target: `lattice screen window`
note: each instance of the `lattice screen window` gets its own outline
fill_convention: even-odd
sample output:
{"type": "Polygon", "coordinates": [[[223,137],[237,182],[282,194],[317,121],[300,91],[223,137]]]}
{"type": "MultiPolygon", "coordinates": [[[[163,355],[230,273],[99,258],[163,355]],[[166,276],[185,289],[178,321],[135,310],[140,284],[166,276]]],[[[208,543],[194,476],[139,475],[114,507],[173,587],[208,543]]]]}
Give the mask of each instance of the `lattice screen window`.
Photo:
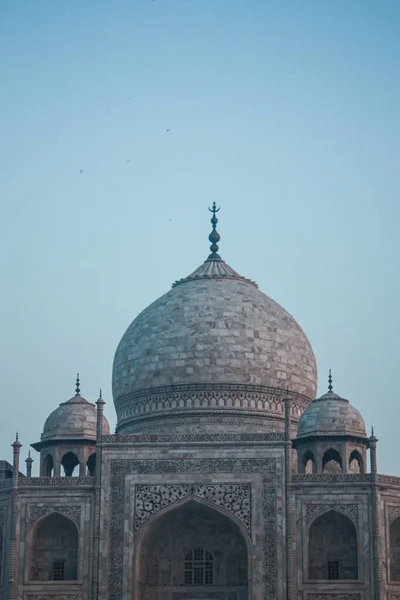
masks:
{"type": "Polygon", "coordinates": [[[340,579],[339,561],[328,561],[328,579],[331,580],[336,580],[340,579]]]}
{"type": "Polygon", "coordinates": [[[64,561],[57,561],[53,563],[53,570],[52,575],[53,575],[52,579],[55,581],[60,581],[65,579],[65,565],[64,561]]]}
{"type": "Polygon", "coordinates": [[[197,547],[191,551],[185,556],[184,571],[184,579],[185,585],[213,585],[213,557],[211,553],[199,547],[197,547]]]}

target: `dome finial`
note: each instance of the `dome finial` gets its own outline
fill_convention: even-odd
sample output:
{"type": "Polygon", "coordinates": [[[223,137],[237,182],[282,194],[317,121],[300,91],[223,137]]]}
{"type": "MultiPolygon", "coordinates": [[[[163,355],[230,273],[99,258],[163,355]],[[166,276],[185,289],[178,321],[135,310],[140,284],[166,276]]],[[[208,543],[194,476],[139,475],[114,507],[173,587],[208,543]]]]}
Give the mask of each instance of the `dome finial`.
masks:
{"type": "Polygon", "coordinates": [[[215,214],[220,210],[219,206],[218,209],[214,200],[212,207],[208,209],[213,215],[211,219],[211,223],[213,228],[209,236],[209,240],[211,243],[210,249],[211,253],[208,258],[211,259],[219,259],[218,250],[219,250],[218,243],[220,240],[220,234],[216,231],[216,227],[218,220],[215,214]]]}
{"type": "Polygon", "coordinates": [[[331,369],[329,369],[328,384],[328,391],[331,392],[333,391],[333,385],[332,380],[331,369]]]}
{"type": "Polygon", "coordinates": [[[76,384],[76,394],[77,396],[80,395],[80,380],[79,373],[77,373],[76,384]]]}

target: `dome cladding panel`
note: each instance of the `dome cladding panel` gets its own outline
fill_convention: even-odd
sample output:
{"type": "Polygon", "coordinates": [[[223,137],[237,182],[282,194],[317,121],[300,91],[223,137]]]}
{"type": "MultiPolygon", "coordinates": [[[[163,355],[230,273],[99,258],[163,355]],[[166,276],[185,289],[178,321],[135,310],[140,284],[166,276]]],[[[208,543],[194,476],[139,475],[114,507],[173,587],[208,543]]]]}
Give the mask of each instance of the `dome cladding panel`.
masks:
{"type": "Polygon", "coordinates": [[[315,435],[348,435],[360,437],[366,437],[366,430],[364,421],[358,410],[347,401],[339,397],[332,393],[328,393],[320,399],[313,402],[304,412],[299,421],[297,437],[300,438],[315,435]]]}
{"type": "MultiPolygon", "coordinates": [[[[41,439],[43,441],[53,439],[72,439],[83,438],[96,439],[97,410],[95,405],[88,402],[81,398],[82,401],[76,403],[75,398],[62,404],[49,415],[45,422],[41,439]]],[[[109,434],[110,431],[107,419],[103,415],[103,434],[109,434]]]]}
{"type": "Polygon", "coordinates": [[[117,349],[114,361],[113,378],[114,400],[133,391],[161,386],[197,383],[230,383],[264,385],[291,390],[312,398],[316,391],[316,363],[310,344],[297,322],[280,306],[252,285],[242,280],[192,280],[174,288],[143,311],[133,322],[124,335],[117,349]]]}

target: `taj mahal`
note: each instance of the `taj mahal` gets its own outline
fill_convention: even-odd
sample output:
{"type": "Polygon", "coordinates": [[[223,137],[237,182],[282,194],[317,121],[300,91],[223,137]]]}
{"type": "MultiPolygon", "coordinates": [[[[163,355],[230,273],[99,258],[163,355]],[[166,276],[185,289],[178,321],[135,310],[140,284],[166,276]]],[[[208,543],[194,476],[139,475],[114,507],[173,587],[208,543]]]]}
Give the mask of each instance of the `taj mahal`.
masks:
{"type": "Polygon", "coordinates": [[[335,389],[331,373],[326,373],[326,393],[317,398],[317,370],[315,356],[305,333],[289,313],[260,290],[256,283],[240,275],[219,256],[218,210],[214,202],[211,212],[210,255],[195,271],[172,284],[172,288],[140,313],[130,324],[116,349],[112,374],[113,398],[117,419],[116,432],[111,434],[101,393],[96,401],[84,399],[78,377],[74,397],[60,403],[45,421],[39,441],[33,442],[25,467],[21,463],[21,442],[16,438],[7,460],[0,461],[0,596],[5,600],[400,600],[400,478],[377,473],[377,438],[367,430],[360,412],[335,389]],[[40,466],[39,476],[32,476],[32,456],[40,466]]]}

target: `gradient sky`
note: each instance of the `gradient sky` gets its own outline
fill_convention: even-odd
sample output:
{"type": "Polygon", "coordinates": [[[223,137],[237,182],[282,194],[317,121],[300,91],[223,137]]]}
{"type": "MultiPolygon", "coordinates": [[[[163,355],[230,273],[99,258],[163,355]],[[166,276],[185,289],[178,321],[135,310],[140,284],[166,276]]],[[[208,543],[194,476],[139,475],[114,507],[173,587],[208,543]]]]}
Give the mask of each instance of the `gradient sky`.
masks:
{"type": "Polygon", "coordinates": [[[379,438],[378,461],[380,472],[399,475],[398,452],[400,405],[400,287],[399,278],[400,0],[9,0],[2,0],[0,8],[0,117],[1,278],[0,313],[2,419],[0,425],[0,458],[12,460],[10,445],[18,428],[25,460],[30,442],[38,442],[47,414],[74,394],[75,372],[80,371],[82,395],[93,402],[102,386],[107,418],[116,425],[111,393],[111,369],[114,351],[126,327],[140,311],[170,288],[171,283],[195,269],[208,256],[209,206],[214,200],[220,205],[221,255],[236,271],[257,281],[261,289],[292,313],[308,335],[318,360],[320,394],[326,391],[328,369],[332,367],[335,391],[352,401],[379,438]]]}

